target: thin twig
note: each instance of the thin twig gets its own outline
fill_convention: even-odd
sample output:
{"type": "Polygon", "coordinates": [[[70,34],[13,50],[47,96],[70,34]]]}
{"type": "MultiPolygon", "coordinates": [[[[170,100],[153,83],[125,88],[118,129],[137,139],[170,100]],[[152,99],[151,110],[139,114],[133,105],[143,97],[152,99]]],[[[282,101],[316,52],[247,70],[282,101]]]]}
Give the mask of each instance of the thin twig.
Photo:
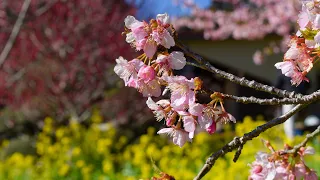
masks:
{"type": "Polygon", "coordinates": [[[35,14],[36,16],[40,16],[45,13],[59,1],[57,0],[53,0],[48,2],[46,4],[40,8],[36,10],[35,14]]]}
{"type": "Polygon", "coordinates": [[[220,77],[226,79],[230,81],[246,87],[252,88],[256,90],[262,91],[282,97],[295,98],[301,97],[303,95],[301,94],[297,94],[293,92],[288,91],[279,89],[272,86],[267,85],[260,83],[257,82],[253,80],[249,80],[243,77],[241,78],[232,74],[226,72],[216,68],[208,62],[204,60],[201,56],[195,53],[188,49],[185,45],[181,43],[176,40],[176,46],[180,48],[184,53],[187,56],[193,59],[199,63],[197,64],[188,62],[189,65],[192,65],[200,68],[215,74],[220,77]]]}
{"type": "Polygon", "coordinates": [[[250,97],[240,97],[232,95],[220,93],[224,96],[224,98],[233,100],[237,102],[246,104],[253,103],[263,105],[273,105],[292,104],[301,104],[308,103],[316,101],[320,99],[320,90],[316,91],[309,95],[305,95],[297,98],[287,98],[277,99],[279,98],[265,99],[257,98],[252,96],[250,97]]]}
{"type": "Polygon", "coordinates": [[[21,8],[21,10],[15,23],[9,38],[5,46],[0,55],[0,67],[2,66],[6,59],[8,55],[11,50],[14,43],[18,34],[19,34],[24,19],[27,11],[29,7],[31,0],[25,0],[21,8]]]}
{"type": "MultiPolygon", "coordinates": [[[[260,134],[268,129],[273,127],[284,122],[293,115],[307,106],[309,104],[300,104],[298,105],[297,105],[291,110],[285,114],[274,119],[262,125],[257,127],[253,130],[250,132],[245,134],[241,137],[236,137],[230,142],[224,146],[218,151],[212,154],[207,160],[205,164],[198,174],[194,179],[194,180],[198,180],[200,179],[209,172],[213,165],[214,165],[216,160],[227,153],[232,151],[242,146],[248,141],[260,135],[260,134]]],[[[236,158],[235,156],[235,160],[239,157],[240,153],[239,152],[236,158]]]]}
{"type": "MultiPolygon", "coordinates": [[[[233,95],[223,93],[219,92],[223,97],[224,99],[228,99],[233,100],[236,102],[246,104],[250,104],[269,105],[274,105],[293,104],[299,104],[310,103],[316,101],[320,99],[320,89],[311,94],[302,96],[297,98],[276,98],[266,99],[258,98],[253,96],[249,97],[241,97],[233,95]]],[[[202,90],[198,92],[200,93],[208,95],[215,93],[215,92],[211,90],[205,89],[202,86],[202,90]]]]}
{"type": "Polygon", "coordinates": [[[280,154],[297,154],[297,153],[301,147],[305,147],[308,141],[310,140],[319,134],[320,134],[320,125],[319,125],[316,130],[309,134],[307,134],[305,139],[299,144],[295,146],[291,149],[283,152],[280,154]]]}

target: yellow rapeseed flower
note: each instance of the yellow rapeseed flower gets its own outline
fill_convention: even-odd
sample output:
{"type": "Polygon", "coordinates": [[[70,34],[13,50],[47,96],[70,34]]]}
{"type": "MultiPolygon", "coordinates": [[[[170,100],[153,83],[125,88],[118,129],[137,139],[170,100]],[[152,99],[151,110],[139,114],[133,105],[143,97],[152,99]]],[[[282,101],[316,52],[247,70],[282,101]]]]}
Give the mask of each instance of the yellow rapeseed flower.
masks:
{"type": "Polygon", "coordinates": [[[80,147],[77,147],[73,148],[72,152],[72,156],[77,157],[75,156],[79,156],[81,152],[81,148],[80,147]]]}
{"type": "Polygon", "coordinates": [[[70,168],[71,167],[67,164],[63,164],[60,168],[58,172],[59,175],[61,176],[65,176],[68,172],[70,168]]]}
{"type": "Polygon", "coordinates": [[[79,160],[76,162],[76,166],[79,168],[80,168],[84,167],[85,163],[83,160],[79,160]]]}
{"type": "Polygon", "coordinates": [[[103,163],[103,172],[107,174],[108,173],[113,170],[113,166],[112,162],[108,161],[109,160],[104,160],[103,163]]]}

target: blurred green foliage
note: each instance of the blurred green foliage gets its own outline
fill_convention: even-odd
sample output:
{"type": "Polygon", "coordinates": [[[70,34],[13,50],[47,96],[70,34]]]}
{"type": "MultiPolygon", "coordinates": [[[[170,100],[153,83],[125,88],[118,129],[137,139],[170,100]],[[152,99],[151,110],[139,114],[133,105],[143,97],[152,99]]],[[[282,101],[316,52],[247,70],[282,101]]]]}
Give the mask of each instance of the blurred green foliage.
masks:
{"type": "MultiPolygon", "coordinates": [[[[236,135],[240,136],[253,129],[258,125],[264,123],[264,119],[258,117],[255,121],[250,117],[246,117],[242,123],[237,123],[234,131],[227,125],[224,132],[219,134],[209,135],[206,133],[201,133],[197,135],[192,143],[186,144],[183,148],[173,145],[166,137],[162,137],[156,134],[156,129],[150,127],[145,135],[140,136],[136,141],[130,141],[121,133],[110,125],[102,123],[102,118],[96,110],[91,118],[91,124],[88,128],[72,120],[68,126],[54,127],[54,120],[49,117],[45,119],[45,124],[42,131],[37,137],[34,145],[36,150],[35,154],[11,153],[7,153],[11,143],[10,141],[3,141],[1,146],[0,179],[18,180],[41,179],[83,179],[114,180],[127,179],[125,180],[146,179],[157,175],[154,165],[164,172],[174,176],[178,180],[185,180],[192,179],[201,168],[207,157],[212,152],[220,148],[229,141],[236,135]]],[[[204,179],[247,179],[249,168],[247,164],[253,162],[256,151],[268,151],[261,142],[261,138],[269,140],[278,149],[282,148],[284,141],[292,145],[301,141],[304,137],[298,137],[290,142],[285,137],[282,126],[278,126],[265,132],[261,136],[246,144],[237,163],[232,162],[234,153],[229,153],[224,157],[217,160],[215,165],[210,172],[206,175],[204,179]]],[[[316,148],[317,154],[307,159],[307,164],[319,172],[320,169],[319,138],[309,144],[316,148]]]]}

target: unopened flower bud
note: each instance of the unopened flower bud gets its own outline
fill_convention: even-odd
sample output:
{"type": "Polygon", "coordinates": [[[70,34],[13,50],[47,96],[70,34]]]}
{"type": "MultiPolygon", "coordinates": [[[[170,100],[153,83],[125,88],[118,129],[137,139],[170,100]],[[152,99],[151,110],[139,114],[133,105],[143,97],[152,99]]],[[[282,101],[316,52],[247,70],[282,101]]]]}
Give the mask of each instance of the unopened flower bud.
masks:
{"type": "Polygon", "coordinates": [[[255,165],[252,170],[253,173],[260,173],[263,169],[264,168],[260,165],[255,165]]]}
{"type": "Polygon", "coordinates": [[[213,134],[216,130],[216,124],[217,123],[213,122],[212,123],[206,130],[209,134],[213,134]]]}
{"type": "Polygon", "coordinates": [[[154,79],[156,74],[155,70],[150,66],[144,66],[142,67],[141,67],[138,73],[138,77],[142,79],[146,82],[148,82],[154,79]]]}

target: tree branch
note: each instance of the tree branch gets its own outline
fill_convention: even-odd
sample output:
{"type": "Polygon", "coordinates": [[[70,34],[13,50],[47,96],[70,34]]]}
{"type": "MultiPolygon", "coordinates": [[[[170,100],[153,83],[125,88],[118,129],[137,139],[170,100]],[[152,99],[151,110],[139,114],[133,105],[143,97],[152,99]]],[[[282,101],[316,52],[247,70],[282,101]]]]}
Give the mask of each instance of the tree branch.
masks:
{"type": "MultiPolygon", "coordinates": [[[[273,127],[284,122],[293,115],[301,110],[307,106],[309,104],[300,104],[296,106],[291,110],[285,114],[274,119],[262,125],[257,127],[253,130],[250,132],[245,134],[241,137],[236,137],[230,142],[224,146],[218,151],[212,154],[207,160],[205,164],[198,174],[194,179],[194,180],[198,180],[200,179],[209,172],[212,167],[215,163],[216,160],[227,153],[232,151],[239,148],[239,150],[243,149],[238,147],[243,146],[246,142],[260,135],[260,134],[268,129],[273,127]]],[[[234,160],[236,160],[240,156],[240,152],[237,152],[235,157],[234,160]]]]}
{"type": "Polygon", "coordinates": [[[44,6],[36,10],[38,11],[35,12],[36,16],[40,16],[45,13],[59,1],[57,0],[54,0],[47,2],[44,6]]]}
{"type": "Polygon", "coordinates": [[[292,104],[301,104],[310,103],[316,101],[320,99],[320,90],[317,91],[312,93],[313,94],[306,95],[296,98],[289,98],[277,99],[279,98],[265,99],[257,98],[252,96],[250,97],[240,97],[232,95],[226,94],[221,93],[226,99],[230,99],[235,101],[241,103],[247,104],[252,103],[263,105],[273,105],[292,104]]]}
{"type": "Polygon", "coordinates": [[[243,77],[241,78],[232,74],[226,72],[216,68],[206,61],[199,55],[193,52],[187,47],[183,44],[179,42],[176,39],[176,46],[180,48],[184,53],[185,55],[190,57],[199,63],[199,64],[192,63],[188,62],[189,65],[192,65],[200,68],[215,74],[220,77],[226,79],[230,81],[246,87],[252,88],[256,90],[262,91],[282,97],[295,98],[301,97],[303,95],[301,94],[297,94],[293,92],[288,91],[279,89],[272,86],[267,85],[260,83],[257,82],[253,80],[249,80],[243,77]]]}
{"type": "Polygon", "coordinates": [[[0,55],[0,67],[2,66],[6,59],[8,55],[11,50],[14,43],[18,34],[19,34],[24,19],[27,11],[29,7],[31,0],[25,0],[21,8],[21,10],[15,23],[9,38],[5,46],[0,55]]]}
{"type": "Polygon", "coordinates": [[[301,147],[305,147],[308,141],[310,140],[319,134],[320,134],[320,125],[319,125],[316,130],[309,134],[307,134],[305,139],[299,144],[295,146],[291,149],[283,152],[280,154],[297,154],[297,153],[301,147]]]}

